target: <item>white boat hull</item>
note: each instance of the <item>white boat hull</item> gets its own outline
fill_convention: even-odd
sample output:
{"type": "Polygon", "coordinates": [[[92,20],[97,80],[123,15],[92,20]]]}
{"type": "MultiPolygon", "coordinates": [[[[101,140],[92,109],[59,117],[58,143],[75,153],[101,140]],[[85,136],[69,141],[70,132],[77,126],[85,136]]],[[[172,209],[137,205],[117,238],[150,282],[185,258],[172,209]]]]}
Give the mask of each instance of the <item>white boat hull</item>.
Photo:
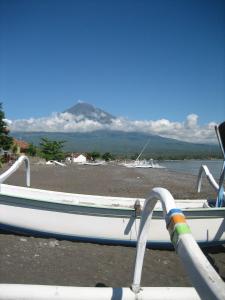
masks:
{"type": "MultiPolygon", "coordinates": [[[[6,185],[1,185],[0,204],[0,228],[5,230],[10,231],[41,236],[41,235],[73,240],[92,241],[99,243],[136,245],[137,236],[139,227],[140,217],[135,213],[134,204],[137,199],[128,198],[95,196],[62,193],[18,187],[6,185]]],[[[181,208],[186,216],[188,224],[196,241],[203,246],[209,246],[219,244],[225,242],[225,222],[224,218],[225,214],[225,208],[203,208],[204,200],[181,200],[177,202],[177,206],[181,208]]],[[[148,247],[159,248],[167,248],[172,246],[160,206],[154,211],[148,238],[148,247]]],[[[144,200],[139,199],[142,205],[144,200]]]]}

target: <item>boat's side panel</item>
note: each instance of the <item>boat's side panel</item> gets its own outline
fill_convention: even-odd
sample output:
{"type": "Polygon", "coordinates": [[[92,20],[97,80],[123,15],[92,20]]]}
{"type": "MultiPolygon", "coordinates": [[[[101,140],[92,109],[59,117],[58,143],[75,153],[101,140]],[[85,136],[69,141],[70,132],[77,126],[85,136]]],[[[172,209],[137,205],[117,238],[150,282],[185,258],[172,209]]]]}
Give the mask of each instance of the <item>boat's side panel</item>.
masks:
{"type": "Polygon", "coordinates": [[[71,236],[78,236],[98,238],[105,238],[121,240],[135,240],[137,236],[134,225],[135,221],[135,218],[130,218],[102,216],[97,216],[81,214],[73,214],[69,213],[46,210],[33,209],[21,207],[0,204],[0,223],[10,226],[47,233],[71,236]]]}
{"type": "MultiPolygon", "coordinates": [[[[63,212],[71,214],[81,214],[98,216],[113,217],[119,217],[130,218],[131,216],[135,216],[135,212],[134,208],[126,208],[117,206],[105,206],[93,205],[92,199],[90,198],[90,205],[88,201],[88,195],[85,202],[83,202],[87,205],[79,204],[76,205],[65,202],[44,201],[35,200],[27,198],[27,199],[19,197],[3,195],[0,194],[0,204],[3,204],[12,206],[43,210],[63,212]]],[[[215,208],[195,208],[190,209],[182,209],[187,219],[188,218],[194,218],[198,219],[203,218],[225,218],[225,208],[213,209],[215,208]]],[[[161,209],[156,209],[153,213],[153,219],[163,219],[163,214],[161,209]]],[[[138,213],[137,218],[140,217],[138,213]]]]}
{"type": "MultiPolygon", "coordinates": [[[[137,237],[140,219],[135,217],[135,210],[125,210],[89,207],[72,206],[72,211],[69,205],[55,204],[52,206],[46,207],[36,201],[31,202],[20,199],[1,197],[0,212],[0,223],[2,227],[23,232],[34,232],[46,235],[50,235],[59,236],[67,238],[92,239],[97,241],[101,240],[107,242],[113,241],[121,243],[135,243],[137,237]],[[30,207],[26,207],[27,203],[30,207]]],[[[225,236],[224,229],[225,225],[224,220],[224,210],[206,210],[184,212],[188,215],[188,223],[191,228],[193,234],[197,241],[203,243],[215,243],[225,241],[225,236]]],[[[155,215],[151,223],[148,240],[153,243],[157,243],[160,245],[165,245],[170,243],[169,235],[165,225],[165,222],[162,216],[162,212],[159,211],[154,213],[155,215]]]]}
{"type": "MultiPolygon", "coordinates": [[[[111,217],[109,216],[116,217],[129,217],[134,214],[134,209],[118,209],[115,207],[110,206],[106,208],[106,207],[97,206],[91,205],[73,205],[66,203],[60,203],[52,202],[27,199],[17,197],[13,197],[4,195],[0,195],[0,204],[10,205],[11,206],[29,208],[33,209],[37,209],[45,211],[49,211],[64,212],[70,214],[89,215],[100,216],[111,217]]],[[[162,216],[162,212],[160,211],[160,217],[162,216]]]]}
{"type": "MultiPolygon", "coordinates": [[[[28,201],[30,200],[34,202],[42,202],[63,204],[72,205],[94,206],[112,208],[120,207],[126,209],[133,209],[136,201],[139,200],[141,205],[143,205],[145,199],[137,198],[117,197],[92,195],[76,194],[60,192],[45,190],[16,186],[1,184],[1,188],[0,199],[9,196],[12,198],[16,198],[23,199],[28,201]]],[[[181,209],[190,208],[202,208],[206,203],[206,199],[177,199],[176,202],[177,206],[181,209]]],[[[157,202],[155,208],[156,210],[161,208],[161,203],[157,202]]]]}
{"type": "Polygon", "coordinates": [[[105,196],[93,195],[77,194],[60,192],[30,188],[17,186],[14,186],[2,184],[1,189],[0,197],[8,196],[13,197],[17,197],[21,199],[25,199],[30,200],[47,202],[52,203],[58,203],[76,205],[82,204],[84,205],[88,205],[108,206],[106,207],[113,206],[117,206],[132,207],[137,199],[142,203],[144,202],[144,199],[137,198],[119,197],[105,196]]]}

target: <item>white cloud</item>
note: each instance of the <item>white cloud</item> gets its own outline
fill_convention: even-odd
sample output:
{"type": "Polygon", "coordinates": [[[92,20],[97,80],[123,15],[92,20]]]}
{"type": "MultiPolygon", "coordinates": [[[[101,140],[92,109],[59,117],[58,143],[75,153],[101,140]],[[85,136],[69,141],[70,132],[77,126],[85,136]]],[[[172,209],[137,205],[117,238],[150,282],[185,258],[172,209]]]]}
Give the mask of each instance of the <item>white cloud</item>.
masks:
{"type": "Polygon", "coordinates": [[[6,120],[9,126],[11,131],[28,131],[61,132],[89,132],[102,129],[115,130],[119,130],[127,132],[142,132],[190,142],[205,143],[212,143],[216,142],[216,137],[214,129],[215,123],[212,122],[208,124],[201,126],[198,123],[198,116],[195,114],[189,114],[184,122],[173,122],[166,119],[162,119],[154,121],[152,120],[145,120],[141,121],[139,120],[133,121],[123,118],[119,118],[113,119],[111,124],[102,124],[96,121],[88,119],[84,119],[84,115],[76,116],[66,112],[64,113],[54,113],[48,117],[12,120],[6,120]]]}
{"type": "Polygon", "coordinates": [[[195,128],[197,126],[198,116],[195,114],[190,114],[189,116],[188,114],[185,124],[185,126],[190,129],[195,128]]]}

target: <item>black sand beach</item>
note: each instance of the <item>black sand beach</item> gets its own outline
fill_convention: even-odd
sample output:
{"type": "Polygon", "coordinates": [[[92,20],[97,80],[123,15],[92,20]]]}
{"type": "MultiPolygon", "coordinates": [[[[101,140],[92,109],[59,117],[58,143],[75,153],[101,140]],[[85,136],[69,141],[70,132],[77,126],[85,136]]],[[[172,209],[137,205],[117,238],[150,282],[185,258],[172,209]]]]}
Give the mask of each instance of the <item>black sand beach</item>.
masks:
{"type": "MultiPolygon", "coordinates": [[[[39,238],[0,233],[0,282],[5,283],[19,283],[65,285],[82,286],[129,286],[132,281],[133,267],[135,255],[135,248],[120,246],[110,246],[39,238]]],[[[202,194],[196,194],[196,177],[188,174],[182,174],[161,169],[128,169],[124,167],[111,165],[103,166],[82,166],[76,165],[65,167],[31,164],[31,187],[60,191],[90,194],[137,197],[145,197],[153,187],[160,186],[169,189],[175,198],[198,198],[215,196],[213,191],[204,181],[202,194]]],[[[142,279],[142,286],[189,286],[190,282],[179,258],[174,251],[158,250],[147,249],[145,257],[142,279]]],[[[222,278],[225,278],[225,248],[221,246],[216,248],[203,250],[222,278]]],[[[6,183],[25,186],[25,173],[22,167],[6,183]]]]}

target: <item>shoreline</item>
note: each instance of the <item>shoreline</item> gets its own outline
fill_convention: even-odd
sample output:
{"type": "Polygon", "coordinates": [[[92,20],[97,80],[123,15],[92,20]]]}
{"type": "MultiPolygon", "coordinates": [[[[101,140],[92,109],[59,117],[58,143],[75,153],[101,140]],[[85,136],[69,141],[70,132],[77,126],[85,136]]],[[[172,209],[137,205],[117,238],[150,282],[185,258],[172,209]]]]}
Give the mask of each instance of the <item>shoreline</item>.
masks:
{"type": "MultiPolygon", "coordinates": [[[[134,197],[145,198],[154,187],[162,187],[169,190],[175,199],[183,199],[188,198],[199,199],[209,197],[211,198],[216,196],[215,192],[212,187],[208,184],[205,178],[203,178],[201,193],[197,193],[197,176],[188,173],[178,172],[173,170],[148,168],[150,169],[132,168],[125,168],[127,167],[112,164],[96,166],[84,165],[69,165],[65,167],[50,165],[41,165],[36,163],[31,160],[31,188],[35,188],[72,193],[112,196],[134,197]]],[[[26,186],[25,181],[25,169],[23,164],[14,174],[7,179],[4,183],[13,185],[26,186]]],[[[8,165],[1,169],[1,173],[8,169],[8,165]]]]}

